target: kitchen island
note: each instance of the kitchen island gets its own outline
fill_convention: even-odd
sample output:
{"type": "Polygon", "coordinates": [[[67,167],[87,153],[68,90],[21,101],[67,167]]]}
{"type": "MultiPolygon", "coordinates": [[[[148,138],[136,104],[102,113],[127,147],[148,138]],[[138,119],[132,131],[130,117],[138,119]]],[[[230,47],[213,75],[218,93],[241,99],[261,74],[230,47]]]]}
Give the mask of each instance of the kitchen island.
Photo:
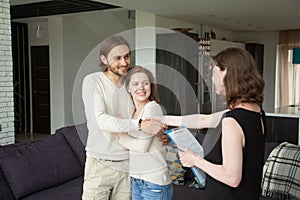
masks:
{"type": "Polygon", "coordinates": [[[280,143],[286,141],[290,143],[291,143],[299,145],[300,143],[300,105],[298,104],[296,105],[286,106],[274,109],[273,111],[271,110],[267,110],[266,112],[267,120],[267,126],[266,131],[267,129],[266,141],[269,142],[278,142],[280,143]]]}

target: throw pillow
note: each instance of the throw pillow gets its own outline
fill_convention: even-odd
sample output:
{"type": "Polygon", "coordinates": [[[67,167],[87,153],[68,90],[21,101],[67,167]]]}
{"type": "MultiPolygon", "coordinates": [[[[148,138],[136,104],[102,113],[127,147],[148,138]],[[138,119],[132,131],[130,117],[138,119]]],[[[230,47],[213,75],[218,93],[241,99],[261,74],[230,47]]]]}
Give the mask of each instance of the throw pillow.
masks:
{"type": "Polygon", "coordinates": [[[300,178],[300,169],[299,171],[300,161],[299,157],[300,153],[300,146],[286,142],[282,142],[282,143],[274,148],[267,159],[264,165],[263,170],[262,182],[261,186],[262,192],[262,196],[267,197],[274,199],[299,199],[300,195],[300,184],[299,186],[300,178]]]}
{"type": "Polygon", "coordinates": [[[14,145],[11,145],[5,148],[0,148],[0,166],[7,181],[16,199],[20,199],[28,195],[37,191],[56,186],[70,180],[83,175],[83,170],[63,136],[62,134],[55,134],[50,136],[49,136],[42,139],[26,143],[22,143],[14,145]]]}
{"type": "Polygon", "coordinates": [[[81,140],[81,136],[83,135],[87,136],[88,134],[87,127],[86,129],[86,124],[81,125],[73,126],[72,126],[60,128],[61,129],[56,130],[56,133],[61,133],[65,138],[68,144],[78,159],[82,167],[82,169],[84,169],[86,157],[85,151],[85,147],[83,143],[84,141],[81,140]]]}
{"type": "Polygon", "coordinates": [[[166,160],[168,165],[169,173],[173,183],[177,185],[184,185],[185,183],[184,177],[186,172],[181,163],[179,158],[178,149],[176,146],[177,145],[169,145],[165,147],[167,152],[166,156],[166,160]]]}

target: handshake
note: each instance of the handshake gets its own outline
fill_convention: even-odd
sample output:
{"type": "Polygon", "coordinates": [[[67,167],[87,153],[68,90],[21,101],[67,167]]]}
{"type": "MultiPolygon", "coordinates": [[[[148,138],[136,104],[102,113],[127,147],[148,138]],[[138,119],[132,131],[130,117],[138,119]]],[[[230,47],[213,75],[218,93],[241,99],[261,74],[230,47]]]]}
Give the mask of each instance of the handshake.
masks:
{"type": "Polygon", "coordinates": [[[157,134],[161,132],[161,131],[165,131],[168,127],[164,121],[162,121],[163,117],[155,117],[153,118],[140,119],[139,121],[138,128],[138,130],[142,131],[146,134],[150,136],[156,135],[157,134]]]}
{"type": "Polygon", "coordinates": [[[168,138],[168,137],[165,133],[165,129],[166,131],[168,127],[164,121],[162,121],[163,119],[163,117],[157,117],[153,118],[147,118],[143,120],[140,120],[139,123],[138,127],[140,131],[143,131],[146,135],[150,136],[154,136],[155,135],[159,138],[163,145],[167,145],[169,141],[168,138]]]}

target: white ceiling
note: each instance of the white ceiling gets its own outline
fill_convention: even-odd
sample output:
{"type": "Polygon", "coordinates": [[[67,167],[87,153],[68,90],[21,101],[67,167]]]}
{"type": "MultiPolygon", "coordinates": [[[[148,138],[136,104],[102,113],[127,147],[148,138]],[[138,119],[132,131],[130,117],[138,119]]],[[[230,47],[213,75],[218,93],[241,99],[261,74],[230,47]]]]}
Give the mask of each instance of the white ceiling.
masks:
{"type": "MultiPolygon", "coordinates": [[[[138,10],[152,13],[163,16],[195,23],[208,25],[235,31],[274,31],[283,30],[300,29],[300,0],[93,0],[96,1],[106,3],[123,7],[127,9],[138,10]]],[[[46,0],[10,0],[12,5],[36,2],[44,1],[46,0]]]]}
{"type": "Polygon", "coordinates": [[[243,31],[274,31],[283,30],[300,29],[300,0],[94,0],[101,2],[116,5],[130,9],[135,9],[177,19],[183,20],[196,23],[209,25],[230,30],[243,31]]]}

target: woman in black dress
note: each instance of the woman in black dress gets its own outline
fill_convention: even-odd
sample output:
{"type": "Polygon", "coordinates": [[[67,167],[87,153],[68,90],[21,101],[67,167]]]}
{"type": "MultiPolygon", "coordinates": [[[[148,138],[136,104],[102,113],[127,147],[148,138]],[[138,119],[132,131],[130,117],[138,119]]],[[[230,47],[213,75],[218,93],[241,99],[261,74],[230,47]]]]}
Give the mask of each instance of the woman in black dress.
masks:
{"type": "Polygon", "coordinates": [[[222,119],[218,124],[214,117],[215,114],[209,115],[204,115],[200,114],[184,116],[164,116],[162,120],[168,125],[177,126],[184,125],[190,128],[209,128],[219,126],[220,133],[212,133],[219,136],[211,143],[210,152],[205,152],[206,155],[204,159],[189,149],[184,149],[180,156],[181,161],[184,166],[189,167],[195,166],[206,172],[207,176],[206,192],[209,200],[242,200],[258,200],[261,193],[260,189],[262,176],[264,152],[265,136],[265,115],[262,109],[264,82],[262,77],[258,71],[254,60],[249,52],[243,49],[235,48],[229,48],[216,55],[213,59],[214,63],[212,68],[213,72],[212,79],[216,89],[216,93],[225,96],[228,110],[222,113],[222,119]]]}

